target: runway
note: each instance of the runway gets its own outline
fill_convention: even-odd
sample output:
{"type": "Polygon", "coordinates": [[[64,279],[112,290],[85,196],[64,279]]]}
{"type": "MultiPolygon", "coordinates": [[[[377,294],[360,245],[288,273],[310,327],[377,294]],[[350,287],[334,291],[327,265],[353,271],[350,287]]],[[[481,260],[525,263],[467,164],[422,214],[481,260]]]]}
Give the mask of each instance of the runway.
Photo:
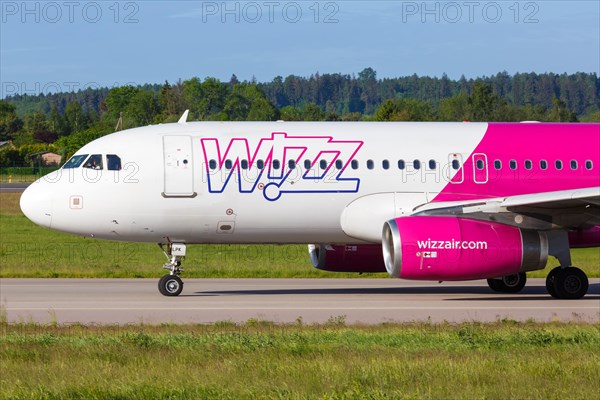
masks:
{"type": "Polygon", "coordinates": [[[164,297],[157,292],[157,279],[0,279],[0,296],[2,308],[9,322],[108,324],[210,323],[220,321],[245,322],[252,318],[290,324],[301,318],[304,323],[324,323],[331,319],[348,323],[373,324],[387,322],[423,321],[442,322],[480,321],[485,322],[503,319],[547,321],[575,321],[600,322],[600,279],[591,279],[588,295],[582,300],[555,300],[546,293],[543,279],[530,279],[524,291],[515,295],[492,293],[484,281],[449,283],[403,281],[391,279],[186,279],[183,294],[173,298],[164,297]]]}
{"type": "Polygon", "coordinates": [[[21,193],[31,184],[29,183],[9,183],[3,182],[1,183],[0,184],[0,193],[21,193]]]}

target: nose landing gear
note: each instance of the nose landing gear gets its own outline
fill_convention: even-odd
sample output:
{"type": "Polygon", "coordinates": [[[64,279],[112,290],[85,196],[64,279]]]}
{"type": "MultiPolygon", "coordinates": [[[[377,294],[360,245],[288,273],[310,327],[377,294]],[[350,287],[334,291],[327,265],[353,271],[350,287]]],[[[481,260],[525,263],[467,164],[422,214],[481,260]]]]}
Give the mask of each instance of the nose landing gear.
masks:
{"type": "Polygon", "coordinates": [[[180,273],[184,271],[181,267],[181,262],[185,259],[186,251],[186,245],[181,243],[168,243],[165,250],[165,245],[159,242],[159,246],[167,258],[168,262],[163,265],[163,269],[168,269],[169,273],[161,278],[158,283],[158,288],[160,293],[165,296],[177,296],[183,291],[183,281],[179,278],[180,273]]]}

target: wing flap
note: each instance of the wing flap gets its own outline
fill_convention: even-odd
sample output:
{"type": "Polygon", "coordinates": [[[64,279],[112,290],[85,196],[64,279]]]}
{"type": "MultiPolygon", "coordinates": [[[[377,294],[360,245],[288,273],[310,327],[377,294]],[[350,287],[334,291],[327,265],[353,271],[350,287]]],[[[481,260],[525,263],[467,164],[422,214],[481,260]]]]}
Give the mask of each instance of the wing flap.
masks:
{"type": "Polygon", "coordinates": [[[600,187],[591,187],[568,190],[521,195],[466,201],[435,203],[430,203],[416,209],[413,215],[459,215],[470,218],[495,221],[532,229],[556,229],[560,228],[573,229],[587,228],[600,225],[600,187]]]}
{"type": "Polygon", "coordinates": [[[573,190],[569,190],[541,193],[522,195],[511,196],[506,198],[500,202],[500,206],[507,208],[521,206],[531,206],[549,208],[568,208],[580,205],[584,203],[589,204],[600,205],[600,187],[592,187],[573,190]]]}

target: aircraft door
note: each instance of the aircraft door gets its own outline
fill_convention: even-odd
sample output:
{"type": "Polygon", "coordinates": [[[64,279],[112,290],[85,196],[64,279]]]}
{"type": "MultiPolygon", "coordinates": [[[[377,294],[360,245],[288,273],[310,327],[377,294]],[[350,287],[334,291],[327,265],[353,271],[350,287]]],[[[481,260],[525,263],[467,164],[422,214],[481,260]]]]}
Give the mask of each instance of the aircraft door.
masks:
{"type": "Polygon", "coordinates": [[[163,136],[164,162],[164,188],[163,197],[195,197],[193,173],[194,169],[192,146],[192,140],[190,136],[174,135],[172,136],[163,136]]]}

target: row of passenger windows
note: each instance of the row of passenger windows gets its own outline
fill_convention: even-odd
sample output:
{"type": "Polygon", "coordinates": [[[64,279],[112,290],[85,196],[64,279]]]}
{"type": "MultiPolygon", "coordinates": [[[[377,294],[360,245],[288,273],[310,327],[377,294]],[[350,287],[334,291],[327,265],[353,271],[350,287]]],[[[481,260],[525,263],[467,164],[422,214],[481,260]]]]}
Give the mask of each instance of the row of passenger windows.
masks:
{"type": "MultiPolygon", "coordinates": [[[[434,160],[430,160],[426,163],[428,170],[436,170],[439,164],[434,160]]],[[[404,171],[409,163],[401,159],[397,161],[397,168],[404,171]]],[[[548,160],[539,160],[539,168],[542,170],[547,170],[549,166],[548,160]]],[[[421,160],[414,160],[411,162],[413,169],[418,170],[423,166],[421,160]]],[[[486,167],[484,160],[480,159],[475,162],[477,170],[482,170],[486,167]]],[[[532,170],[534,164],[532,160],[525,160],[523,165],[526,170],[532,170]]],[[[571,170],[575,170],[579,169],[579,164],[577,160],[570,160],[569,165],[571,170]]],[[[493,165],[495,170],[501,170],[503,166],[502,160],[494,160],[493,165]]],[[[515,159],[508,162],[509,169],[514,170],[518,169],[518,163],[515,159]]],[[[557,170],[563,170],[563,160],[556,160],[553,167],[557,170]]],[[[323,170],[327,169],[329,164],[326,160],[320,160],[318,164],[319,168],[323,170]]],[[[456,158],[451,163],[452,169],[457,170],[462,166],[456,158]]],[[[303,165],[306,170],[310,169],[315,165],[309,160],[304,160],[303,165]]],[[[350,164],[351,168],[355,170],[360,167],[359,160],[352,160],[350,164]]],[[[381,165],[384,170],[390,169],[390,160],[382,160],[381,165]]],[[[586,160],[584,164],[586,170],[593,170],[593,164],[591,160],[586,160]]],[[[371,170],[375,168],[375,162],[372,160],[366,160],[366,167],[371,170]]],[[[240,165],[243,170],[250,168],[248,160],[241,160],[240,165]]],[[[233,169],[233,160],[227,159],[224,164],[226,169],[233,169]]],[[[213,170],[217,169],[217,160],[209,160],[209,168],[213,170]]],[[[264,169],[265,165],[264,160],[257,160],[256,165],[257,169],[264,169]]],[[[288,160],[288,169],[295,169],[297,165],[295,160],[288,160]]],[[[344,165],[343,160],[335,160],[335,168],[342,169],[344,165]]],[[[272,166],[276,170],[281,168],[281,162],[273,159],[272,166]]]]}
{"type": "MultiPolygon", "coordinates": [[[[78,168],[81,166],[85,168],[97,170],[104,170],[104,156],[100,154],[95,154],[91,155],[85,154],[80,155],[74,155],[62,168],[69,169],[78,168]]],[[[116,171],[121,170],[121,160],[119,156],[112,154],[106,154],[106,169],[116,171]]]]}
{"type": "MultiPolygon", "coordinates": [[[[318,164],[314,164],[309,160],[304,160],[303,165],[306,170],[311,169],[314,165],[318,165],[320,169],[324,170],[327,169],[329,164],[327,160],[320,160],[318,164]]],[[[336,169],[342,169],[344,165],[344,160],[337,159],[334,164],[336,169]]],[[[233,160],[226,159],[224,165],[226,169],[233,169],[233,160]]],[[[359,168],[360,165],[358,160],[352,160],[350,164],[351,168],[355,170],[359,168]]],[[[429,160],[428,165],[429,169],[435,170],[437,168],[437,164],[435,160],[429,160]]],[[[288,160],[288,169],[295,169],[297,166],[296,160],[288,160]]],[[[257,160],[256,165],[257,169],[264,169],[265,165],[265,160],[257,160]]],[[[217,160],[209,160],[209,168],[213,170],[217,169],[217,160]]],[[[272,165],[273,169],[281,169],[281,162],[278,160],[273,160],[272,165]]],[[[412,163],[414,169],[421,169],[421,161],[415,159],[412,163]]],[[[242,169],[249,169],[249,162],[246,160],[241,160],[240,165],[242,169]]],[[[375,169],[375,162],[372,160],[367,160],[366,165],[368,169],[375,169]]],[[[390,168],[390,164],[389,160],[382,160],[382,168],[386,170],[390,168]]],[[[398,160],[398,169],[405,169],[407,164],[404,160],[398,160]]],[[[460,165],[456,160],[452,164],[454,169],[459,169],[460,165]]]]}
{"type": "MultiPolygon", "coordinates": [[[[549,168],[549,164],[547,160],[539,160],[539,168],[542,170],[546,170],[549,168]]],[[[579,169],[579,164],[577,160],[569,160],[569,166],[571,170],[575,170],[579,169]]],[[[530,170],[533,169],[534,164],[532,160],[525,160],[523,165],[526,170],[530,170]]],[[[565,167],[562,160],[555,160],[554,165],[555,170],[561,170],[565,167]]],[[[495,170],[502,170],[503,165],[501,160],[494,160],[493,166],[495,170]]],[[[518,169],[518,162],[515,160],[509,160],[509,169],[514,170],[518,169]]],[[[591,160],[587,160],[583,163],[586,170],[593,170],[593,163],[591,160]]],[[[483,160],[476,160],[476,168],[479,170],[483,170],[485,166],[483,160]]]]}

